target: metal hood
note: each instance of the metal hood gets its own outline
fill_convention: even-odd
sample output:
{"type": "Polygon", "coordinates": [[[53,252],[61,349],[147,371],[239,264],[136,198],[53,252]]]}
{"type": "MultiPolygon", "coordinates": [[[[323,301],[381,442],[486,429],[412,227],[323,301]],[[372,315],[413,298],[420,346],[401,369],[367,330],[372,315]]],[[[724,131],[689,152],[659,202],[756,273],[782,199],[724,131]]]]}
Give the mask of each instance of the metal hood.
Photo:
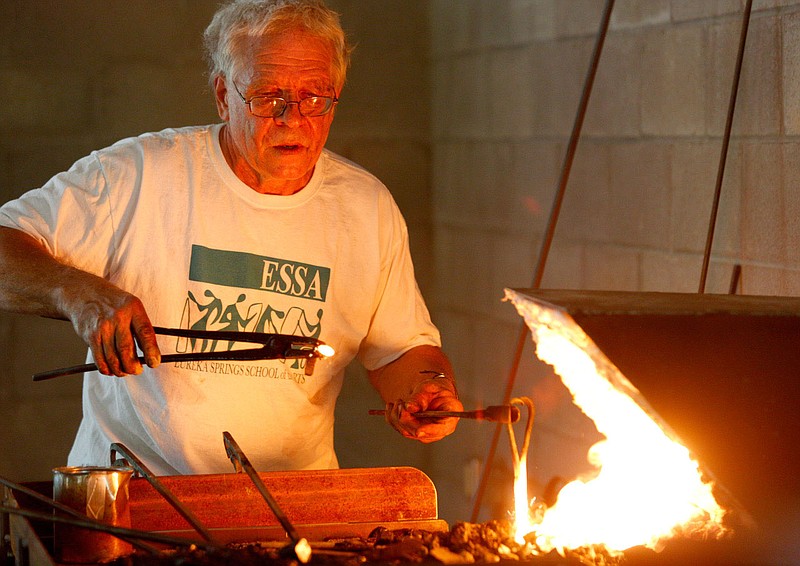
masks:
{"type": "Polygon", "coordinates": [[[783,547],[793,547],[800,561],[800,543],[796,542],[800,527],[800,311],[800,298],[730,295],[518,289],[514,292],[573,319],[617,368],[638,389],[652,409],[666,422],[726,493],[729,502],[746,511],[756,524],[755,537],[783,547]]]}

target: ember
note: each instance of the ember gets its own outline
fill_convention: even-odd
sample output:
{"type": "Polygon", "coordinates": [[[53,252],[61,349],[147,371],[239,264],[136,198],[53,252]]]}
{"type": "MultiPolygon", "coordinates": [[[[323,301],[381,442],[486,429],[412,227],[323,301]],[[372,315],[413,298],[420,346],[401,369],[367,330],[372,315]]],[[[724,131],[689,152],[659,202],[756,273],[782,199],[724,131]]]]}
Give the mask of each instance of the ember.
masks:
{"type": "MultiPolygon", "coordinates": [[[[619,562],[599,548],[587,548],[570,551],[565,557],[553,552],[546,554],[536,554],[532,545],[515,543],[513,525],[508,521],[490,521],[482,524],[456,523],[449,532],[433,532],[414,529],[390,530],[378,527],[366,538],[346,538],[312,543],[313,551],[309,564],[323,566],[350,566],[376,564],[420,563],[452,565],[463,564],[489,564],[512,561],[540,564],[615,564],[619,562]]],[[[215,550],[192,548],[166,551],[153,555],[139,551],[110,563],[111,566],[180,566],[252,565],[297,566],[297,561],[285,556],[283,552],[286,542],[268,542],[239,543],[215,550]]]]}

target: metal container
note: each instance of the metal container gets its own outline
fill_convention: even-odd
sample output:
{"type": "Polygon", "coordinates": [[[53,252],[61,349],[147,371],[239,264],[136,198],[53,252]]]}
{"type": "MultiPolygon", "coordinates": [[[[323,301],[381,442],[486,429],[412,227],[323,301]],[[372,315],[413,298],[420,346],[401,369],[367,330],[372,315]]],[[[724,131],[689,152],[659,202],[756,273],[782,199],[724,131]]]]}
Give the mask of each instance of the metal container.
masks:
{"type": "MultiPolygon", "coordinates": [[[[115,526],[130,528],[131,524],[129,501],[129,482],[134,470],[130,468],[111,468],[89,466],[85,467],[62,467],[54,468],[53,499],[85,514],[90,518],[115,526]]],[[[95,563],[109,561],[132,552],[133,548],[130,544],[112,535],[81,528],[55,523],[54,528],[54,555],[57,561],[68,563],[95,563]]]]}

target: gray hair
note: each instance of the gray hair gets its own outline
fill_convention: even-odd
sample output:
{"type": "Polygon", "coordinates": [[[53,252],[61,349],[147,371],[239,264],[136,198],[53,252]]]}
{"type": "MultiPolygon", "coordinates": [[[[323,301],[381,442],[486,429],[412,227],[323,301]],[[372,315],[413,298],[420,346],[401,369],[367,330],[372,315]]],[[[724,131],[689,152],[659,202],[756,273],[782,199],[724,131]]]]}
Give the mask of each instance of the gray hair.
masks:
{"type": "Polygon", "coordinates": [[[344,83],[352,49],[349,45],[340,24],[339,15],[325,6],[322,0],[234,0],[219,8],[204,33],[204,42],[209,68],[209,81],[212,85],[217,76],[230,77],[236,63],[239,48],[243,39],[300,28],[306,30],[330,43],[334,55],[332,73],[335,89],[340,90],[344,83]]]}

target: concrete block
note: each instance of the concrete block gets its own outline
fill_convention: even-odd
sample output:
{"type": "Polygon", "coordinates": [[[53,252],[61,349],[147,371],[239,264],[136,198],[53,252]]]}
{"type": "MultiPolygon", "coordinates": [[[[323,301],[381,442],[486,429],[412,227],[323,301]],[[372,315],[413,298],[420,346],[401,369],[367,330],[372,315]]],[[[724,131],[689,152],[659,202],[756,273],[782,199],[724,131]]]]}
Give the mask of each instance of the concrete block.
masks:
{"type": "Polygon", "coordinates": [[[644,42],[641,104],[642,118],[642,133],[653,136],[698,135],[704,133],[705,89],[705,72],[704,63],[706,50],[703,25],[688,25],[679,27],[657,28],[644,34],[644,42]]]}
{"type": "MultiPolygon", "coordinates": [[[[689,20],[699,20],[742,12],[743,0],[706,0],[698,2],[697,0],[671,0],[671,17],[673,22],[681,22],[689,20]]],[[[753,7],[760,1],[756,0],[753,7]]]]}
{"type": "MultiPolygon", "coordinates": [[[[495,293],[497,305],[504,298],[504,288],[512,288],[529,287],[532,282],[536,262],[537,250],[528,239],[505,235],[496,235],[492,237],[493,246],[491,262],[488,267],[491,273],[491,288],[495,293]]],[[[502,308],[500,314],[508,309],[502,308]]]]}
{"type": "MultiPolygon", "coordinates": [[[[706,293],[711,293],[724,294],[729,293],[733,277],[735,266],[738,264],[742,266],[743,272],[750,269],[749,264],[740,260],[739,258],[734,259],[728,258],[716,258],[712,256],[709,266],[705,290],[706,293]]],[[[740,281],[737,287],[739,294],[753,294],[743,287],[744,278],[740,276],[740,281]]]]}
{"type": "Polygon", "coordinates": [[[702,269],[702,255],[694,254],[679,254],[666,250],[646,250],[641,253],[641,291],[658,292],[697,293],[702,269]]]}
{"type": "Polygon", "coordinates": [[[606,290],[635,291],[641,289],[641,261],[640,257],[641,251],[635,248],[600,244],[600,245],[586,245],[584,264],[584,271],[581,282],[581,288],[590,289],[606,290]]]}
{"type": "Polygon", "coordinates": [[[491,264],[491,243],[484,233],[468,227],[438,227],[435,236],[437,262],[436,301],[439,308],[450,308],[463,309],[463,304],[469,304],[471,309],[485,309],[489,302],[495,300],[498,292],[492,288],[491,277],[487,266],[491,264]]]}
{"type": "Polygon", "coordinates": [[[135,64],[130,66],[110,68],[98,77],[97,122],[107,136],[117,139],[163,128],[214,122],[218,121],[211,96],[206,87],[205,80],[198,68],[179,68],[135,64]]]}
{"type": "Polygon", "coordinates": [[[400,136],[423,137],[427,132],[430,119],[430,94],[429,73],[418,53],[400,50],[396,51],[376,51],[372,53],[363,50],[354,54],[352,66],[348,81],[341,93],[334,128],[343,129],[356,135],[389,138],[400,136]],[[389,69],[394,71],[378,74],[367,71],[368,68],[389,69]]]}
{"type": "Polygon", "coordinates": [[[512,16],[511,5],[510,1],[480,0],[477,5],[477,37],[476,45],[493,48],[511,45],[514,41],[511,34],[512,16]]]}
{"type": "MultiPolygon", "coordinates": [[[[472,399],[477,406],[482,406],[502,404],[511,365],[515,355],[515,350],[524,321],[518,315],[515,320],[510,323],[500,323],[496,320],[489,318],[485,318],[477,322],[471,348],[474,353],[474,366],[475,380],[472,399]]],[[[514,310],[512,306],[503,304],[504,307],[514,310]]]]}
{"type": "MultiPolygon", "coordinates": [[[[584,273],[588,266],[594,259],[586,257],[584,245],[559,240],[557,232],[543,271],[542,288],[576,289],[583,288],[584,273]]],[[[538,264],[540,255],[539,247],[537,247],[535,256],[538,264]]]]}
{"type": "Polygon", "coordinates": [[[798,4],[797,0],[754,0],[753,5],[753,11],[759,11],[766,10],[788,6],[794,6],[798,4]]]}
{"type": "Polygon", "coordinates": [[[87,127],[91,117],[90,94],[91,85],[84,76],[61,69],[20,67],[0,70],[0,97],[7,102],[0,108],[0,132],[17,135],[33,132],[41,134],[60,134],[78,131],[87,127]]]}
{"type": "Polygon", "coordinates": [[[785,262],[790,252],[786,246],[786,226],[784,219],[783,176],[783,152],[780,144],[747,143],[743,144],[744,172],[742,187],[742,259],[746,261],[769,262],[785,262]]]}
{"type": "Polygon", "coordinates": [[[68,69],[94,71],[107,65],[109,61],[130,60],[131,56],[141,61],[161,61],[168,57],[181,57],[187,50],[198,50],[203,30],[210,20],[217,3],[211,0],[198,0],[190,5],[176,2],[164,3],[157,0],[143,0],[133,3],[108,3],[101,0],[91,0],[78,3],[58,3],[43,1],[18,3],[14,29],[15,38],[14,57],[39,66],[45,65],[68,69]]]}
{"type": "Polygon", "coordinates": [[[795,269],[787,269],[778,265],[763,265],[753,264],[744,266],[742,276],[743,294],[775,296],[800,296],[800,271],[795,269]]]}
{"type": "MultiPolygon", "coordinates": [[[[748,34],[737,106],[736,132],[742,135],[775,136],[781,133],[781,69],[779,64],[781,48],[780,37],[780,20],[777,14],[765,14],[764,16],[752,18],[748,34]]],[[[736,51],[732,51],[729,58],[733,63],[736,59],[736,51]]]]}
{"type": "Polygon", "coordinates": [[[433,215],[435,219],[443,219],[450,218],[452,212],[457,210],[457,200],[464,183],[464,175],[468,144],[461,142],[442,142],[432,146],[432,163],[431,174],[433,215]]]}
{"type": "Polygon", "coordinates": [[[783,66],[782,70],[783,80],[782,86],[783,90],[783,126],[785,135],[797,135],[800,131],[800,11],[783,15],[782,22],[782,40],[783,66]]]}
{"type": "Polygon", "coordinates": [[[493,50],[489,56],[489,83],[498,87],[491,90],[486,106],[490,119],[489,135],[497,138],[516,139],[529,137],[532,133],[536,101],[533,95],[537,81],[532,60],[534,53],[530,47],[520,47],[493,50]]]}
{"type": "Polygon", "coordinates": [[[556,33],[557,37],[569,37],[593,35],[597,33],[604,3],[593,0],[574,0],[570,2],[557,2],[555,11],[556,23],[556,33]]]}
{"type": "Polygon", "coordinates": [[[783,221],[786,238],[787,253],[786,266],[795,269],[800,267],[800,254],[795,252],[800,249],[800,169],[797,165],[800,161],[800,144],[787,142],[782,144],[783,156],[783,221]]]}
{"type": "Polygon", "coordinates": [[[611,192],[610,147],[604,143],[595,143],[590,138],[579,144],[572,166],[566,188],[557,231],[558,236],[573,241],[583,241],[606,242],[610,240],[612,227],[611,192]]]}
{"type": "MultiPolygon", "coordinates": [[[[721,148],[718,140],[704,142],[676,142],[672,147],[671,173],[672,191],[670,240],[672,249],[677,252],[703,253],[705,249],[717,180],[721,148]]],[[[738,144],[732,144],[728,150],[711,251],[715,254],[734,255],[740,253],[740,219],[741,163],[738,144]]]]}
{"type": "Polygon", "coordinates": [[[0,465],[8,467],[7,476],[23,481],[32,481],[52,479],[52,467],[66,465],[68,453],[70,449],[81,418],[80,399],[47,399],[25,400],[14,405],[4,416],[12,433],[10,448],[0,465]]]}
{"type": "Polygon", "coordinates": [[[671,11],[670,0],[622,0],[615,3],[611,19],[611,29],[631,29],[668,24],[670,21],[671,11]]]}
{"type": "Polygon", "coordinates": [[[638,142],[613,145],[611,149],[610,218],[610,237],[614,242],[640,248],[645,247],[662,248],[668,245],[671,209],[670,150],[669,144],[659,143],[638,142]]]}
{"type": "Polygon", "coordinates": [[[17,197],[27,190],[41,186],[54,175],[69,168],[76,161],[98,147],[88,135],[79,135],[73,138],[56,136],[47,136],[43,137],[35,136],[24,140],[20,139],[16,147],[8,148],[8,173],[9,181],[6,187],[8,192],[4,194],[5,200],[17,197]]]}
{"type": "Polygon", "coordinates": [[[480,0],[477,22],[478,36],[478,45],[492,47],[528,44],[533,41],[540,41],[554,38],[556,29],[556,12],[557,0],[480,0]]]}
{"type": "Polygon", "coordinates": [[[563,148],[559,143],[538,139],[516,143],[511,148],[512,160],[509,173],[509,179],[512,188],[511,223],[507,228],[511,233],[525,236],[530,239],[543,233],[549,217],[560,174],[561,164],[563,160],[563,148]]]}
{"type": "Polygon", "coordinates": [[[514,197],[511,174],[513,166],[513,145],[504,143],[491,144],[483,143],[470,144],[469,164],[466,170],[469,180],[467,194],[468,198],[471,222],[484,228],[499,231],[507,230],[514,204],[514,197]]]}
{"type": "MultiPolygon", "coordinates": [[[[636,34],[612,34],[607,38],[599,63],[593,89],[589,102],[583,132],[584,137],[638,136],[641,130],[640,98],[642,73],[640,56],[644,44],[636,34]]],[[[589,59],[586,65],[588,71],[589,59]]]]}
{"type": "MultiPolygon", "coordinates": [[[[708,27],[708,58],[705,64],[707,96],[706,105],[706,130],[708,135],[719,136],[723,135],[725,128],[738,49],[741,23],[740,19],[727,19],[710,23],[708,27]]],[[[743,114],[750,112],[752,108],[746,107],[742,104],[744,87],[740,78],[733,133],[738,133],[741,125],[743,114]]],[[[745,57],[752,55],[746,51],[745,57]]],[[[695,2],[692,4],[705,4],[695,2]]]]}
{"type": "Polygon", "coordinates": [[[509,33],[514,44],[522,44],[534,41],[543,41],[555,38],[556,28],[556,6],[559,0],[508,0],[511,14],[510,18],[509,33]]]}
{"type": "Polygon", "coordinates": [[[478,204],[476,200],[477,193],[484,188],[479,186],[480,182],[476,177],[480,172],[480,167],[472,161],[475,151],[474,145],[470,143],[464,144],[450,144],[444,157],[447,161],[444,165],[443,176],[446,176],[446,183],[441,191],[437,184],[434,197],[436,218],[447,218],[465,225],[472,224],[478,209],[478,204]]]}
{"type": "Polygon", "coordinates": [[[15,3],[8,2],[0,3],[0,62],[4,67],[7,61],[11,62],[11,55],[15,39],[13,31],[14,29],[15,14],[18,8],[15,3]]]}
{"type": "Polygon", "coordinates": [[[18,315],[11,315],[11,344],[3,363],[6,367],[6,374],[8,381],[12,385],[14,399],[36,401],[52,399],[76,400],[80,403],[82,378],[80,374],[63,377],[44,382],[32,383],[33,374],[52,369],[76,365],[84,363],[88,349],[76,335],[70,323],[32,316],[18,315]]]}
{"type": "Polygon", "coordinates": [[[430,41],[429,26],[429,14],[435,13],[426,0],[408,0],[400,3],[390,0],[373,0],[366,6],[360,2],[344,2],[339,6],[333,3],[329,6],[340,13],[342,24],[350,40],[356,44],[356,52],[361,51],[373,52],[377,50],[381,52],[392,51],[411,51],[419,53],[427,49],[430,41]]]}
{"type": "Polygon", "coordinates": [[[431,162],[430,147],[426,144],[395,140],[365,140],[360,143],[353,144],[350,154],[352,160],[361,165],[381,180],[390,190],[409,224],[429,223],[431,219],[430,192],[429,182],[431,162]]]}
{"type": "Polygon", "coordinates": [[[476,332],[475,327],[476,322],[470,311],[472,305],[464,302],[459,309],[438,309],[432,313],[432,317],[442,336],[442,347],[452,363],[455,373],[460,395],[464,396],[469,400],[474,400],[476,395],[480,388],[476,386],[474,345],[476,332]]]}
{"type": "Polygon", "coordinates": [[[450,59],[447,64],[437,65],[436,71],[444,71],[444,75],[437,74],[433,82],[435,86],[444,85],[445,89],[434,94],[433,112],[434,124],[433,128],[437,138],[464,137],[482,138],[489,131],[489,122],[491,118],[490,107],[487,103],[490,93],[488,56],[481,53],[471,53],[450,59]]]}
{"type": "Polygon", "coordinates": [[[550,136],[555,135],[568,136],[572,130],[585,77],[589,65],[593,42],[584,38],[576,38],[537,44],[533,56],[534,80],[534,134],[541,136],[550,136]]]}
{"type": "Polygon", "coordinates": [[[455,53],[469,49],[475,45],[477,19],[480,8],[480,0],[461,0],[457,3],[450,0],[431,0],[429,12],[432,42],[432,50],[434,54],[455,53]]]}

